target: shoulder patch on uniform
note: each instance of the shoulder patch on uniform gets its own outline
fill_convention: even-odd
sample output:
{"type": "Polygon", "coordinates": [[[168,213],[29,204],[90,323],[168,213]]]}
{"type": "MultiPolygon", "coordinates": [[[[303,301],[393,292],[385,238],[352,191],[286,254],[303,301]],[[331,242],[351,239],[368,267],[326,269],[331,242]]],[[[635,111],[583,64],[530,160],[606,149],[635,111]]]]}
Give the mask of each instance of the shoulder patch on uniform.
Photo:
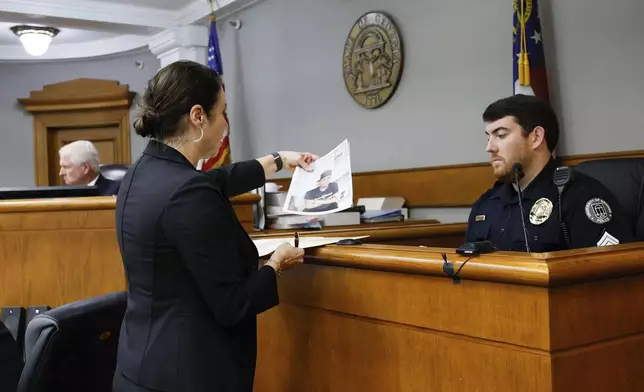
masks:
{"type": "Polygon", "coordinates": [[[553,209],[553,203],[549,199],[545,198],[541,198],[535,202],[531,209],[529,216],[530,223],[534,225],[540,225],[547,221],[551,214],[553,209]]]}
{"type": "Polygon", "coordinates": [[[620,243],[618,239],[613,236],[606,231],[605,231],[601,238],[600,239],[597,243],[597,246],[606,246],[617,245],[620,243]]]}
{"type": "Polygon", "coordinates": [[[475,217],[475,221],[477,222],[481,221],[485,221],[486,217],[486,215],[476,215],[475,217]]]}
{"type": "Polygon", "coordinates": [[[585,206],[585,212],[587,216],[593,223],[600,224],[605,224],[611,221],[612,217],[612,210],[607,202],[600,198],[593,198],[588,200],[585,206]]]}

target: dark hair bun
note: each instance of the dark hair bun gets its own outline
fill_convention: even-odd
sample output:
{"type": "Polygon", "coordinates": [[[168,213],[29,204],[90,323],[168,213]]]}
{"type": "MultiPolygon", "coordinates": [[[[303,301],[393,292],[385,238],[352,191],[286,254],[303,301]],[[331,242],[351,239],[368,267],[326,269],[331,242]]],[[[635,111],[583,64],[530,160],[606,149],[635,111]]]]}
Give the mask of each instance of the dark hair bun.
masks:
{"type": "Polygon", "coordinates": [[[134,129],[137,134],[143,137],[151,137],[155,135],[155,130],[159,124],[159,117],[157,113],[151,108],[143,104],[139,106],[133,122],[134,129]]]}

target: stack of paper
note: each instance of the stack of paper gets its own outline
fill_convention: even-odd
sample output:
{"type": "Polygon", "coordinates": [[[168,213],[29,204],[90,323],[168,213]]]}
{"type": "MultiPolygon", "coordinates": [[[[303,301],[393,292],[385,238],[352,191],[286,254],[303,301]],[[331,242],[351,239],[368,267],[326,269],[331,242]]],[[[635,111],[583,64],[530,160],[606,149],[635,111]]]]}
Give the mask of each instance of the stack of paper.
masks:
{"type": "MultiPolygon", "coordinates": [[[[270,254],[276,250],[278,246],[285,242],[290,244],[291,246],[295,246],[294,241],[294,237],[284,237],[282,238],[260,239],[253,240],[254,243],[258,251],[260,257],[270,254]]],[[[343,239],[361,239],[369,236],[357,236],[355,237],[300,237],[299,242],[299,247],[304,249],[309,248],[318,247],[330,244],[334,244],[343,239]]]]}
{"type": "Polygon", "coordinates": [[[368,211],[364,212],[361,216],[361,223],[378,223],[387,222],[404,221],[404,215],[402,209],[390,209],[388,210],[384,210],[368,211]]]}

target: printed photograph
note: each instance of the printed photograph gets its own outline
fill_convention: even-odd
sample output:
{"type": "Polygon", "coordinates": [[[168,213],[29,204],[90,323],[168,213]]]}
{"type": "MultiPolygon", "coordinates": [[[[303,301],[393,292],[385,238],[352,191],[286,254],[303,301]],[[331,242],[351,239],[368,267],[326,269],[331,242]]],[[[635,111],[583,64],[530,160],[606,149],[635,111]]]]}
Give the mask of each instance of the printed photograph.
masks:
{"type": "Polygon", "coordinates": [[[318,160],[314,165],[314,169],[311,173],[298,169],[293,176],[283,211],[289,213],[306,215],[325,214],[343,210],[352,206],[353,202],[352,181],[350,165],[348,141],[345,141],[328,154],[318,160]]]}

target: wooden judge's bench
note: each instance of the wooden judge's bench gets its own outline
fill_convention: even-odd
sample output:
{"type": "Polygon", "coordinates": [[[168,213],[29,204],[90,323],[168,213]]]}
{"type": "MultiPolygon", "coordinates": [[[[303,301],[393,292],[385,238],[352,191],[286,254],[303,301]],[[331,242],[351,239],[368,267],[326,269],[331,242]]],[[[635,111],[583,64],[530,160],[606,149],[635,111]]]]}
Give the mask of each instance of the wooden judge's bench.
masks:
{"type": "MultiPolygon", "coordinates": [[[[370,235],[366,244],[355,246],[332,245],[308,251],[305,264],[280,276],[280,305],[259,316],[256,392],[343,391],[451,391],[561,392],[584,391],[644,391],[644,243],[542,254],[499,252],[472,258],[460,270],[460,284],[443,274],[444,258],[457,270],[466,259],[455,254],[454,248],[462,241],[465,225],[411,222],[338,228],[304,235],[356,236],[370,235]]],[[[53,306],[125,289],[125,281],[115,234],[115,201],[112,197],[0,201],[0,306],[53,306]]],[[[244,195],[232,200],[244,227],[252,231],[252,207],[258,196],[244,195]]],[[[253,233],[258,238],[292,236],[292,232],[253,233]]]]}
{"type": "MultiPolygon", "coordinates": [[[[54,307],[77,300],[125,289],[124,273],[115,233],[115,197],[76,197],[72,198],[33,199],[0,201],[0,246],[2,269],[0,276],[0,306],[29,306],[48,305],[54,307]]],[[[434,221],[420,222],[390,223],[341,228],[305,233],[301,235],[346,236],[369,235],[369,241],[380,243],[455,246],[462,242],[465,224],[439,225],[434,221]]],[[[249,232],[253,233],[253,206],[259,199],[259,195],[245,194],[232,199],[235,212],[243,227],[249,232]]],[[[252,234],[258,238],[271,238],[293,234],[288,231],[271,231],[252,234]]]]}
{"type": "MultiPolygon", "coordinates": [[[[125,278],[115,232],[115,197],[88,197],[12,200],[0,201],[0,246],[2,269],[0,276],[0,306],[34,306],[47,305],[53,307],[81,299],[125,289],[125,278]]],[[[252,230],[253,220],[252,206],[258,201],[258,196],[249,194],[232,199],[235,210],[240,221],[247,230],[252,230]]]]}

